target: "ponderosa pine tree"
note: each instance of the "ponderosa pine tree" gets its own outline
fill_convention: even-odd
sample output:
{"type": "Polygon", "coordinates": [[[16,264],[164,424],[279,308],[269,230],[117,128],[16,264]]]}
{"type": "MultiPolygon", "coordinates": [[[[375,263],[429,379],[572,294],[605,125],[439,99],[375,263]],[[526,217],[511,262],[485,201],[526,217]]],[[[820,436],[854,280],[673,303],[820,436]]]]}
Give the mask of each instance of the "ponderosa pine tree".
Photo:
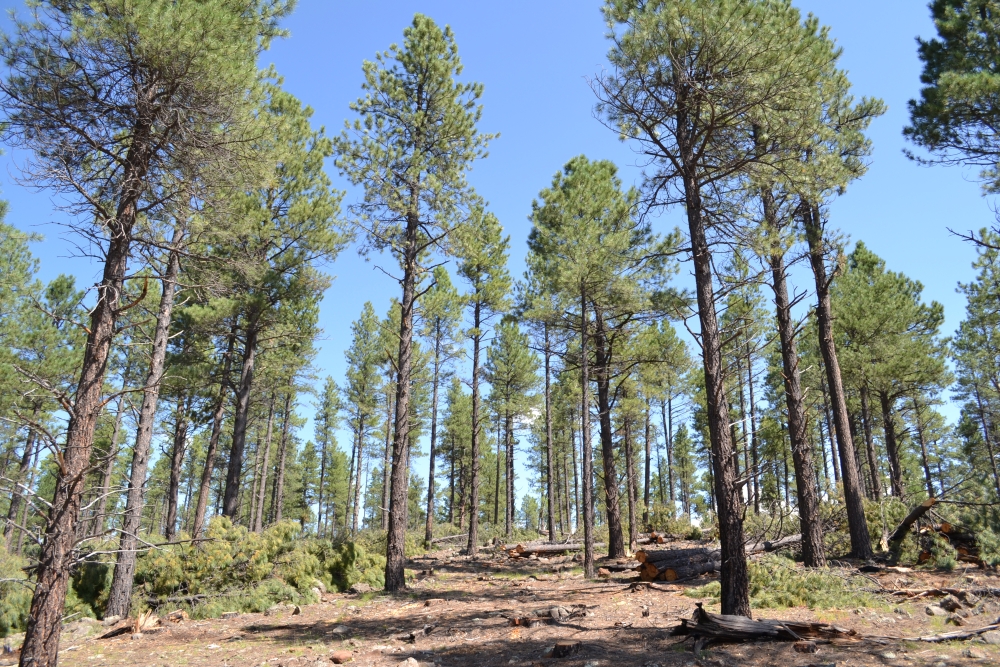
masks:
{"type": "Polygon", "coordinates": [[[722,613],[750,615],[750,609],[738,478],[736,473],[715,300],[710,235],[713,231],[712,199],[730,187],[740,187],[739,177],[765,164],[773,168],[788,157],[787,153],[761,150],[753,135],[764,123],[774,139],[797,126],[786,121],[808,105],[811,76],[799,68],[800,14],[789,2],[730,0],[608,0],[603,8],[613,46],[608,57],[613,69],[593,82],[601,115],[622,140],[635,142],[650,163],[643,186],[647,208],[684,203],[693,260],[705,377],[707,418],[710,435],[722,555],[722,613]],[[775,43],[786,45],[781,50],[770,47],[775,43]]]}
{"type": "Polygon", "coordinates": [[[333,507],[328,511],[327,506],[329,496],[325,496],[328,469],[332,462],[332,458],[336,445],[336,432],[340,422],[341,403],[337,385],[331,376],[327,376],[320,394],[316,412],[313,419],[316,454],[319,468],[316,482],[317,524],[317,536],[322,538],[327,535],[327,523],[336,526],[336,513],[338,509],[346,515],[347,507],[333,507]]]}
{"type": "Polygon", "coordinates": [[[363,63],[365,95],[350,106],[360,117],[339,137],[337,165],[353,184],[365,186],[364,200],[353,207],[368,248],[391,250],[402,270],[394,429],[392,443],[392,476],[385,588],[393,593],[406,585],[403,572],[407,491],[406,450],[408,446],[414,310],[419,296],[418,286],[427,269],[424,261],[427,255],[446,246],[448,233],[466,217],[472,194],[465,177],[474,160],[485,156],[486,145],[493,136],[478,133],[476,127],[482,112],[477,102],[482,93],[482,84],[456,82],[462,67],[453,33],[447,25],[443,30],[428,17],[417,13],[411,26],[404,30],[404,43],[363,63]]]}
{"type": "Polygon", "coordinates": [[[507,267],[510,238],[504,235],[502,227],[494,215],[479,208],[472,222],[458,229],[454,239],[459,260],[458,274],[469,283],[470,291],[463,296],[471,317],[471,326],[465,333],[472,343],[471,390],[471,443],[468,476],[468,488],[470,513],[467,553],[474,556],[478,551],[479,506],[480,494],[480,448],[483,431],[482,424],[480,387],[482,342],[489,322],[509,307],[508,296],[512,283],[507,267]]]}
{"type": "Polygon", "coordinates": [[[116,0],[99,4],[46,1],[32,5],[30,20],[15,19],[13,34],[3,36],[0,47],[8,71],[0,84],[0,105],[6,114],[5,140],[33,151],[25,172],[37,184],[66,196],[71,210],[84,220],[79,231],[104,249],[104,264],[73,407],[59,477],[39,564],[21,663],[35,667],[56,665],[63,604],[66,594],[85,470],[89,466],[95,428],[103,404],[102,393],[107,360],[119,315],[129,305],[121,303],[133,232],[141,210],[150,210],[170,194],[161,187],[166,175],[187,165],[197,174],[201,166],[232,158],[246,124],[246,92],[254,86],[257,56],[277,32],[276,22],[291,6],[282,0],[178,2],[165,7],[152,0],[116,0]]]}

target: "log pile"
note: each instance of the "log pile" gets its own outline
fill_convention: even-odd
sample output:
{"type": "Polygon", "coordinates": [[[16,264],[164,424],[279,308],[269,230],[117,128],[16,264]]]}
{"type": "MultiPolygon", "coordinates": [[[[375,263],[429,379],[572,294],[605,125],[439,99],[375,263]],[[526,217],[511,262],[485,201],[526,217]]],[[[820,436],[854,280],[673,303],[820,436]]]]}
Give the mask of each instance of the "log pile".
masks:
{"type": "MultiPolygon", "coordinates": [[[[636,559],[640,564],[637,570],[642,581],[678,581],[709,573],[717,572],[721,566],[721,551],[713,548],[688,548],[665,550],[641,550],[636,552],[636,559]]],[[[797,534],[774,541],[766,541],[747,545],[746,550],[747,555],[774,551],[801,543],[801,535],[797,534]]]]}

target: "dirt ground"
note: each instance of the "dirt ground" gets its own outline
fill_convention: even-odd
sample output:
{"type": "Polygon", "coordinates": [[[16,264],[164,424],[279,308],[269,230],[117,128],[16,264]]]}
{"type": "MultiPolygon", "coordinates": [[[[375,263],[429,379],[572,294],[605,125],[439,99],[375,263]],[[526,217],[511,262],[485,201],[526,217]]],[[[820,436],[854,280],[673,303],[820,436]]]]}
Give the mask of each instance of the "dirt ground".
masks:
{"type": "MultiPolygon", "coordinates": [[[[270,614],[239,614],[236,618],[164,623],[164,628],[134,638],[127,633],[111,639],[97,638],[109,629],[96,622],[71,622],[63,633],[59,664],[77,666],[199,667],[208,666],[312,667],[330,664],[333,653],[350,651],[355,666],[469,666],[638,667],[778,665],[784,667],[870,665],[924,665],[938,667],[1000,664],[1000,646],[976,639],[935,644],[891,639],[940,633],[958,629],[941,616],[929,616],[924,609],[933,599],[902,601],[885,594],[870,608],[812,611],[802,608],[755,611],[755,617],[822,621],[859,632],[863,640],[818,646],[816,654],[797,654],[791,642],[768,642],[713,644],[695,657],[692,639],[671,636],[670,629],[692,613],[697,601],[683,594],[686,587],[704,585],[710,578],[677,585],[635,586],[632,572],[615,573],[610,580],[584,581],[578,565],[570,557],[512,561],[485,553],[476,561],[445,550],[407,563],[413,578],[409,592],[403,595],[357,594],[326,594],[320,603],[270,614]],[[548,651],[558,642],[580,643],[567,658],[547,658],[548,651]],[[560,620],[552,620],[551,608],[561,607],[560,620]]],[[[1000,577],[977,569],[949,573],[881,573],[869,576],[887,589],[941,587],[1000,587],[1000,577]]],[[[970,610],[964,630],[997,622],[1000,598],[993,598],[970,610]]],[[[0,665],[16,664],[17,652],[0,655],[0,665]]]]}

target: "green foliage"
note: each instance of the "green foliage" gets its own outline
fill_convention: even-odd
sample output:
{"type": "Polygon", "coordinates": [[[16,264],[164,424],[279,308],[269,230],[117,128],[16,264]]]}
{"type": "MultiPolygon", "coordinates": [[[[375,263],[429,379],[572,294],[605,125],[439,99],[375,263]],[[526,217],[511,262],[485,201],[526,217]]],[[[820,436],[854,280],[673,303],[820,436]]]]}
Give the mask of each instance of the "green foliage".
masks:
{"type": "Polygon", "coordinates": [[[332,548],[331,553],[327,555],[325,562],[326,568],[332,583],[338,590],[344,591],[357,583],[365,583],[377,589],[383,588],[384,584],[385,557],[377,553],[372,553],[356,542],[344,542],[332,548]]]}
{"type": "MultiPolygon", "coordinates": [[[[873,597],[864,591],[864,580],[857,578],[853,579],[842,577],[825,568],[804,568],[797,566],[788,558],[770,555],[749,562],[751,607],[761,609],[778,609],[790,607],[807,607],[811,609],[844,609],[871,606],[877,604],[873,597]]],[[[718,599],[720,595],[720,583],[714,582],[685,592],[688,597],[718,599]]]]}
{"type": "Polygon", "coordinates": [[[32,593],[22,568],[28,565],[28,561],[7,552],[6,548],[0,542],[0,581],[0,606],[0,637],[4,637],[23,628],[27,620],[32,593]]]}

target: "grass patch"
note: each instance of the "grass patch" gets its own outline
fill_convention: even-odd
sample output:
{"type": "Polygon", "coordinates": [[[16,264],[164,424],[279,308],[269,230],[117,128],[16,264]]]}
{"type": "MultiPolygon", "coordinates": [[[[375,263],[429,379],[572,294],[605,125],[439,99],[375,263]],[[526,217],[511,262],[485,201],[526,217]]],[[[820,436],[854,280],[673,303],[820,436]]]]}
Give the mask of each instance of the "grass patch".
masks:
{"type": "MultiPolygon", "coordinates": [[[[863,590],[863,584],[859,581],[839,576],[828,569],[809,569],[798,567],[789,559],[778,556],[767,556],[749,563],[751,607],[761,609],[780,609],[792,607],[807,607],[811,609],[839,609],[863,607],[884,606],[875,597],[863,590]]],[[[694,598],[707,598],[718,604],[720,598],[721,586],[718,581],[686,591],[684,595],[694,598]]]]}

